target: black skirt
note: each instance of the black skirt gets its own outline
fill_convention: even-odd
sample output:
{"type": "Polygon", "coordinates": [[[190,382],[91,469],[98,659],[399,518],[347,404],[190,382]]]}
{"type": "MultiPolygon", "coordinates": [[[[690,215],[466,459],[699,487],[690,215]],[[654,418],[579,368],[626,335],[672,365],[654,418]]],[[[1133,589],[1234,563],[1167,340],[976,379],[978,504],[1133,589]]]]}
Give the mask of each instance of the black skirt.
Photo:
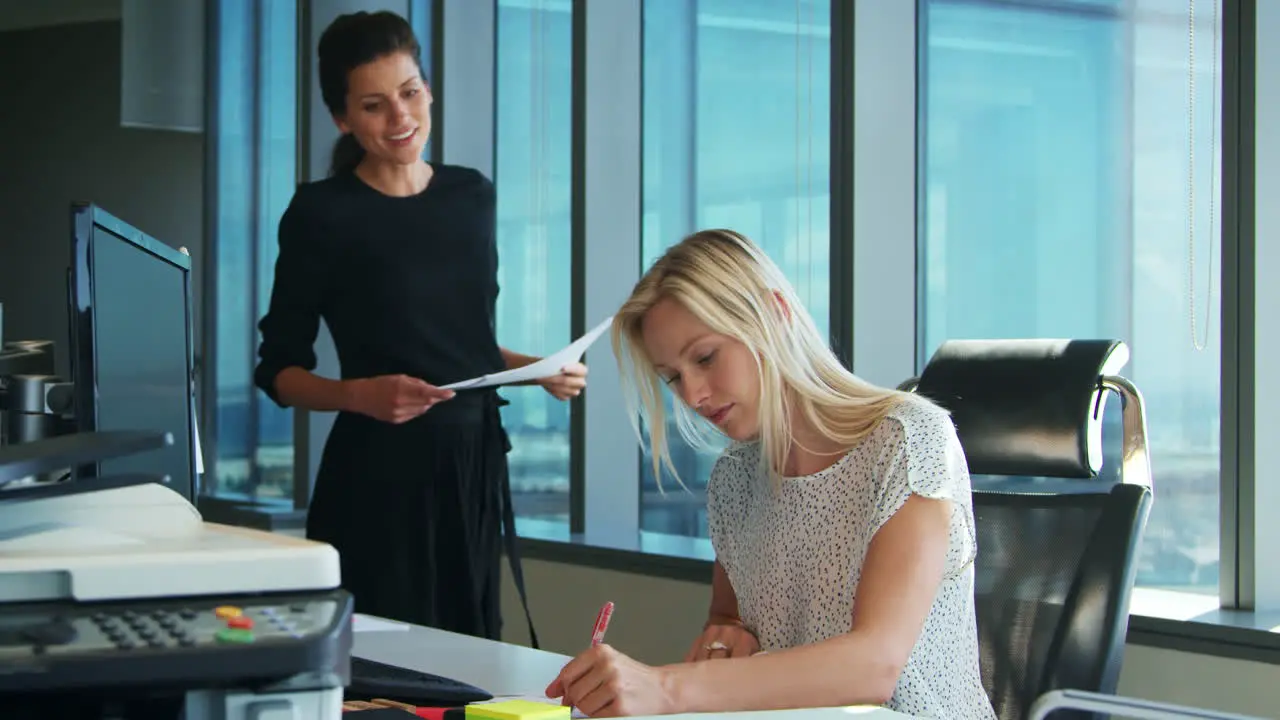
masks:
{"type": "Polygon", "coordinates": [[[463,392],[409,422],[396,425],[355,414],[339,413],[326,443],[307,519],[307,537],[333,545],[339,551],[343,587],[354,595],[355,611],[489,639],[501,638],[500,571],[504,541],[523,602],[525,593],[515,539],[507,458],[510,445],[499,415],[500,398],[491,391],[463,392]]]}

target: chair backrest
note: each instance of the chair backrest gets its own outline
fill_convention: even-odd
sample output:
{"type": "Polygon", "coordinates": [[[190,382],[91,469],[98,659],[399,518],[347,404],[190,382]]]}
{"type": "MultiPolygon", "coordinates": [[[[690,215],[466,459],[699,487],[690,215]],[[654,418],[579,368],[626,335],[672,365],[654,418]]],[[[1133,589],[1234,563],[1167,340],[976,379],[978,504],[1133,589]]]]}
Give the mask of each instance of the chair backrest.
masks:
{"type": "Polygon", "coordinates": [[[1115,374],[1128,361],[1127,347],[1115,340],[962,340],[943,343],[919,377],[906,386],[950,410],[972,474],[1079,479],[1095,479],[1102,465],[1101,436],[1103,408],[1109,391],[1122,397],[1124,433],[1121,483],[1100,492],[974,491],[974,508],[978,538],[975,590],[984,684],[1000,718],[1023,718],[1040,695],[1059,688],[1114,693],[1122,658],[1138,547],[1152,501],[1141,395],[1131,383],[1115,374]]]}

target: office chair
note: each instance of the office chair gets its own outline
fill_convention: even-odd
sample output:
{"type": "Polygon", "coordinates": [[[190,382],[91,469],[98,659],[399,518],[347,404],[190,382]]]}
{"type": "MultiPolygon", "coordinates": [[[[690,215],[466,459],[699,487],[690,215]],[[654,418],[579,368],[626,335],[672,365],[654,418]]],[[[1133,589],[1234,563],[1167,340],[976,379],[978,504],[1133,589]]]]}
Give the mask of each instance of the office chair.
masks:
{"type": "MultiPolygon", "coordinates": [[[[1000,719],[1023,720],[1041,695],[1061,689],[1113,694],[1122,661],[1138,548],[1153,498],[1142,397],[1135,385],[1115,373],[1128,362],[1128,347],[1116,340],[954,340],[943,343],[919,376],[900,386],[932,399],[951,413],[972,474],[1020,477],[1027,490],[973,491],[978,550],[975,566],[975,594],[983,683],[1000,719]],[[1109,487],[1096,480],[1102,465],[1102,410],[1110,391],[1122,399],[1123,439],[1119,482],[1109,487]],[[1045,492],[1032,477],[1096,481],[1064,492],[1045,492]]],[[[1092,716],[1055,712],[1055,718],[1092,716]]]]}
{"type": "Polygon", "coordinates": [[[1060,715],[1059,711],[1072,710],[1084,710],[1110,713],[1115,717],[1132,718],[1136,720],[1265,720],[1259,717],[1139,699],[1068,690],[1054,690],[1041,696],[1033,706],[1027,720],[1056,720],[1060,715]]]}

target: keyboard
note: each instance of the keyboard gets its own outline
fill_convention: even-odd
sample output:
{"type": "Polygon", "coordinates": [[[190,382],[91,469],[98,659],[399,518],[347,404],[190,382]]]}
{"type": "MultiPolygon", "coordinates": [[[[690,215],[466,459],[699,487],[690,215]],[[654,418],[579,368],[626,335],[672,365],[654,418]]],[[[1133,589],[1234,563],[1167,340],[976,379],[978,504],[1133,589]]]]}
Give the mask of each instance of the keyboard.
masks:
{"type": "Polygon", "coordinates": [[[358,657],[351,656],[351,681],[345,692],[346,700],[368,700],[380,698],[421,706],[452,706],[492,700],[494,696],[485,690],[457,680],[358,657]]]}

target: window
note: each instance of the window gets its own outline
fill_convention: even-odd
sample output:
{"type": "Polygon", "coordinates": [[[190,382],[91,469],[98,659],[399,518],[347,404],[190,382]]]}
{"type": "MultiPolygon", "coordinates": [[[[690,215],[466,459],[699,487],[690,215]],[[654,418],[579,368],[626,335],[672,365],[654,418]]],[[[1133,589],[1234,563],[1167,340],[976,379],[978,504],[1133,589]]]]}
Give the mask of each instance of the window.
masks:
{"type": "MultiPolygon", "coordinates": [[[[433,72],[434,15],[436,11],[435,0],[409,0],[406,17],[420,46],[419,60],[428,85],[434,86],[437,82],[433,72]]],[[[435,132],[431,132],[424,147],[423,157],[429,161],[435,158],[435,132]]],[[[433,121],[438,127],[438,120],[433,121]]]]}
{"type": "MultiPolygon", "coordinates": [[[[787,275],[821,330],[828,330],[830,294],[829,179],[830,150],[830,0],[771,2],[732,0],[644,0],[643,253],[646,267],[669,246],[697,228],[722,227],[735,229],[760,244],[787,275]]],[[[668,420],[672,459],[680,479],[691,492],[679,488],[674,477],[663,477],[661,492],[647,457],[641,470],[641,529],[648,532],[706,537],[705,486],[716,455],[689,447],[680,438],[674,422],[668,420]]]]}
{"type": "Polygon", "coordinates": [[[1219,100],[1215,53],[1221,45],[1211,3],[1197,10],[1194,26],[1195,66],[1189,79],[1187,3],[1178,1],[973,3],[954,0],[924,0],[921,81],[922,182],[919,264],[921,366],[944,339],[990,337],[1115,337],[1128,343],[1133,357],[1122,373],[1136,383],[1146,398],[1156,497],[1144,542],[1138,582],[1142,585],[1217,594],[1219,545],[1220,263],[1217,143],[1219,100]]]}
{"type": "Polygon", "coordinates": [[[280,409],[260,394],[251,382],[257,347],[257,322],[269,301],[276,251],[276,232],[279,218],[291,198],[296,184],[296,148],[297,5],[289,0],[261,4],[244,0],[220,0],[216,5],[220,30],[214,50],[216,120],[212,127],[216,156],[216,181],[211,212],[215,214],[217,261],[215,289],[216,324],[214,433],[211,444],[216,448],[204,487],[208,493],[226,497],[293,504],[293,443],[292,412],[280,409]]]}
{"type": "MultiPolygon", "coordinates": [[[[571,275],[571,216],[570,212],[572,12],[569,0],[500,0],[497,13],[497,116],[496,173],[499,268],[498,339],[505,348],[539,356],[562,348],[570,339],[571,275]]],[[[503,420],[513,447],[509,457],[514,509],[521,518],[551,521],[569,527],[570,406],[536,387],[507,387],[501,392],[511,403],[503,409],[503,420]]]]}

